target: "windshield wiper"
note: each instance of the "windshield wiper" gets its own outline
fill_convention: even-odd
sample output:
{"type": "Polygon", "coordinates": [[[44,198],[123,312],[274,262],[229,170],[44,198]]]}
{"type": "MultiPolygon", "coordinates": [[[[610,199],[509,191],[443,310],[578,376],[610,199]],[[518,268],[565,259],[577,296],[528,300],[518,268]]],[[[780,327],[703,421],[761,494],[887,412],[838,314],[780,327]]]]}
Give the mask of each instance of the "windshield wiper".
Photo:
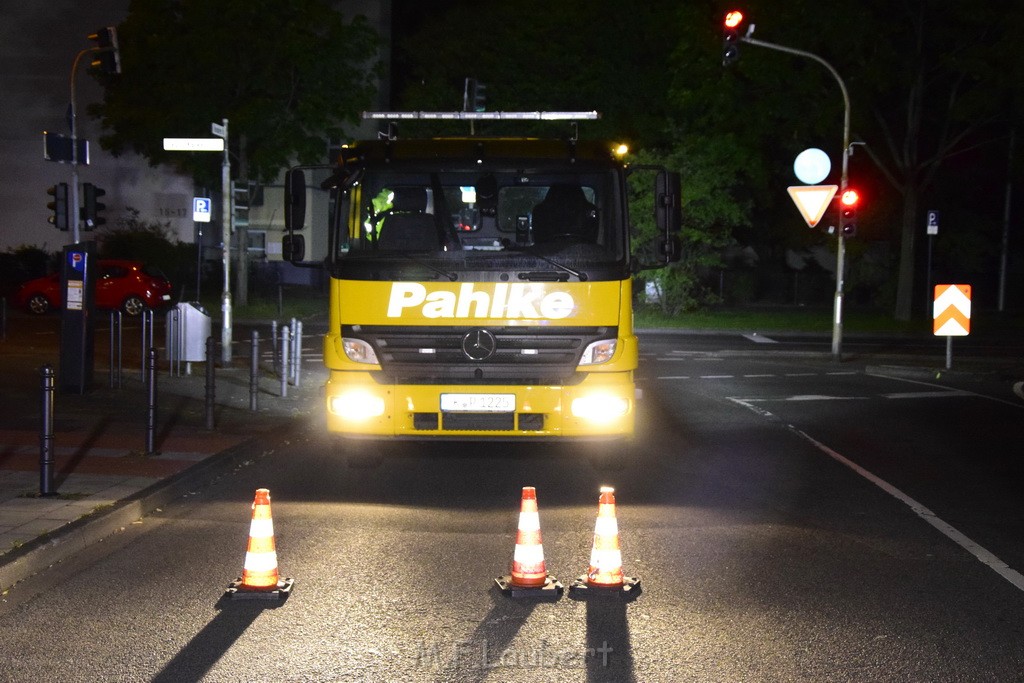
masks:
{"type": "Polygon", "coordinates": [[[458,280],[458,276],[456,272],[446,271],[410,254],[410,253],[400,251],[396,253],[407,259],[432,271],[440,275],[453,282],[458,280]]]}
{"type": "MultiPolygon", "coordinates": [[[[585,272],[575,270],[544,255],[534,252],[530,252],[530,255],[535,257],[576,278],[581,282],[589,280],[585,272]]],[[[557,281],[558,276],[549,272],[542,271],[520,272],[518,278],[524,280],[549,281],[557,281]]],[[[508,240],[503,240],[503,244],[506,250],[527,253],[526,249],[512,243],[508,240]]]]}

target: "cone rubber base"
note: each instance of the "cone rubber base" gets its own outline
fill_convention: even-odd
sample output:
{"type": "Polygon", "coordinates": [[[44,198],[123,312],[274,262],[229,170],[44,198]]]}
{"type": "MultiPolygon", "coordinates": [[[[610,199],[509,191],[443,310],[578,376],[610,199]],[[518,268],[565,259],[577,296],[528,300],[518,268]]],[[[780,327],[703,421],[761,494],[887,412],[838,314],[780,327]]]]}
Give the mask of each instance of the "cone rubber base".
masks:
{"type": "Polygon", "coordinates": [[[598,598],[605,597],[613,597],[625,600],[631,600],[638,596],[641,592],[640,578],[625,576],[622,586],[609,587],[592,585],[587,582],[587,575],[582,575],[570,584],[569,591],[571,597],[584,599],[592,597],[598,598]]]}
{"type": "Polygon", "coordinates": [[[284,600],[289,596],[294,583],[294,579],[290,578],[279,580],[275,588],[269,589],[255,589],[243,587],[241,577],[230,583],[223,597],[235,600],[245,599],[254,600],[284,600]]]}
{"type": "Polygon", "coordinates": [[[563,590],[562,584],[554,577],[548,574],[543,585],[534,587],[524,587],[513,585],[511,581],[512,576],[508,575],[496,578],[495,582],[501,591],[507,595],[514,598],[538,598],[550,600],[557,600],[561,597],[563,590]]]}

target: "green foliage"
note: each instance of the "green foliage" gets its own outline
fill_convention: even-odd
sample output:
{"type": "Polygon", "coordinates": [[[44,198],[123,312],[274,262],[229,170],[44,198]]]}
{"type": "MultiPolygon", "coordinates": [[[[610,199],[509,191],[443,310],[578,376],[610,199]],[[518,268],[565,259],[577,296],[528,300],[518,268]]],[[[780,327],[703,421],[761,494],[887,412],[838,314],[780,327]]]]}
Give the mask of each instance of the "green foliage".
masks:
{"type": "MultiPolygon", "coordinates": [[[[488,111],[596,110],[602,113],[602,120],[581,124],[580,137],[620,139],[634,144],[657,139],[664,133],[666,75],[658,69],[672,49],[678,34],[673,27],[676,3],[660,0],[632,4],[626,12],[619,0],[518,0],[514,2],[462,2],[427,22],[407,43],[397,45],[395,72],[398,108],[452,111],[462,109],[464,79],[471,76],[486,84],[488,111]]],[[[521,129],[481,122],[476,129],[477,134],[531,133],[551,136],[552,124],[521,129]]],[[[418,124],[415,131],[430,130],[418,124]]],[[[465,125],[455,131],[465,133],[465,125]]]]}
{"type": "Polygon", "coordinates": [[[20,264],[22,271],[30,277],[38,277],[54,271],[59,264],[60,257],[41,248],[33,245],[22,245],[10,251],[20,264]]]}
{"type": "Polygon", "coordinates": [[[140,211],[128,206],[126,214],[118,218],[115,224],[97,233],[98,255],[102,258],[115,258],[136,259],[159,268],[178,287],[194,279],[195,269],[195,246],[175,239],[172,235],[169,223],[150,222],[140,218],[140,211]]]}
{"type": "Polygon", "coordinates": [[[123,69],[120,75],[98,75],[106,89],[103,103],[89,110],[100,117],[108,134],[101,139],[102,145],[116,155],[132,150],[154,163],[170,163],[205,184],[215,184],[221,161],[218,155],[165,152],[162,148],[163,137],[209,137],[210,124],[228,118],[231,147],[241,161],[241,177],[268,180],[295,157],[304,162],[323,162],[328,136],[338,137],[341,125],[354,119],[372,99],[375,54],[380,41],[362,16],[348,22],[325,0],[180,0],[134,0],[126,20],[118,27],[123,69]]]}
{"type": "MultiPolygon", "coordinates": [[[[716,0],[635,3],[626,11],[613,0],[550,2],[469,0],[455,3],[400,48],[395,77],[402,108],[452,110],[461,106],[463,78],[472,76],[488,84],[488,109],[598,109],[603,120],[581,125],[580,136],[625,138],[631,147],[683,174],[684,261],[663,273],[642,273],[669,293],[660,300],[666,311],[714,302],[706,285],[724,248],[752,247],[775,280],[786,280],[785,252],[836,243],[821,230],[808,230],[785,190],[796,182],[791,167],[798,152],[818,146],[831,156],[833,170],[825,182],[840,183],[845,103],[834,75],[813,59],[743,42],[739,62],[725,69],[721,63],[722,18],[727,7],[716,0]]],[[[1024,6],[928,0],[836,0],[826,5],[808,0],[749,0],[742,4],[759,40],[817,55],[835,68],[850,92],[851,140],[861,142],[849,163],[849,179],[865,196],[857,239],[849,241],[847,287],[862,290],[863,300],[903,302],[895,310],[907,310],[916,260],[914,241],[926,208],[939,208],[952,217],[954,209],[975,206],[984,192],[987,217],[978,216],[972,227],[997,221],[1006,165],[1006,138],[1024,111],[1024,56],[1017,39],[1024,24],[1024,6]],[[884,259],[865,247],[873,241],[888,246],[884,259]]],[[[935,253],[950,253],[950,270],[993,270],[993,252],[975,239],[943,233],[935,253]]],[[[639,245],[651,227],[646,208],[632,217],[639,245]]],[[[750,273],[749,298],[757,301],[768,278],[750,273]]],[[[505,133],[508,129],[480,125],[476,133],[505,133]]]]}

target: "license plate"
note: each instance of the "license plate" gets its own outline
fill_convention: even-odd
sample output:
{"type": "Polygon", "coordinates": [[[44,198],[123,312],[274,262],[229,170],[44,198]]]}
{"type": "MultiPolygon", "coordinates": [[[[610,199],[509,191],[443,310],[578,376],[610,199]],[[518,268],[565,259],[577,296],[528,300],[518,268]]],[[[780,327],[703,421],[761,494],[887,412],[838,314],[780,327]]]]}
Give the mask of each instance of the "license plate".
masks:
{"type": "Polygon", "coordinates": [[[440,409],[444,412],[514,412],[516,408],[515,394],[462,394],[445,393],[440,395],[440,409]]]}

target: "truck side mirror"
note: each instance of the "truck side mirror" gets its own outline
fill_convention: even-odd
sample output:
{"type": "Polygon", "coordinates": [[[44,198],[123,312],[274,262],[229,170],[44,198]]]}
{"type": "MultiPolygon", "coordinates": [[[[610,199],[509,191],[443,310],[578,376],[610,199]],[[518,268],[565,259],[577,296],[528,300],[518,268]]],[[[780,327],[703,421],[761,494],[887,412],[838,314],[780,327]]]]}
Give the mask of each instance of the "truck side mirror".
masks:
{"type": "Polygon", "coordinates": [[[304,236],[300,235],[289,234],[282,236],[282,256],[283,260],[295,263],[303,261],[305,256],[304,236]]]}
{"type": "Polygon", "coordinates": [[[288,231],[300,230],[304,227],[306,206],[306,190],[305,175],[302,169],[290,169],[286,172],[285,181],[285,226],[288,231]]]}
{"type": "Polygon", "coordinates": [[[681,257],[681,243],[679,235],[681,227],[681,214],[680,210],[681,196],[681,185],[679,173],[662,170],[656,175],[655,190],[655,214],[656,222],[663,235],[660,247],[661,254],[665,259],[666,263],[679,261],[681,257]]]}

